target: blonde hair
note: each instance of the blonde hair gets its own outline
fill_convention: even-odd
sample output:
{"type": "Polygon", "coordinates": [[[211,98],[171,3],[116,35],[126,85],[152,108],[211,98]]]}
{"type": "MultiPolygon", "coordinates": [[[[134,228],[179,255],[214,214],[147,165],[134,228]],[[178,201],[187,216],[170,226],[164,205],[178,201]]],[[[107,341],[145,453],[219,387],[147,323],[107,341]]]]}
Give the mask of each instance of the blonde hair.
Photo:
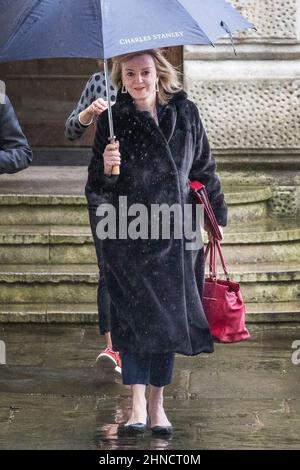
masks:
{"type": "Polygon", "coordinates": [[[111,77],[113,86],[117,89],[121,89],[123,85],[122,80],[122,65],[137,56],[145,55],[149,55],[153,58],[157,72],[159,89],[157,95],[159,103],[163,105],[167,103],[170,98],[170,95],[179,91],[182,90],[182,87],[180,78],[181,74],[164,56],[162,52],[158,49],[151,49],[149,50],[141,51],[114,57],[112,60],[113,64],[112,68],[111,77]]]}

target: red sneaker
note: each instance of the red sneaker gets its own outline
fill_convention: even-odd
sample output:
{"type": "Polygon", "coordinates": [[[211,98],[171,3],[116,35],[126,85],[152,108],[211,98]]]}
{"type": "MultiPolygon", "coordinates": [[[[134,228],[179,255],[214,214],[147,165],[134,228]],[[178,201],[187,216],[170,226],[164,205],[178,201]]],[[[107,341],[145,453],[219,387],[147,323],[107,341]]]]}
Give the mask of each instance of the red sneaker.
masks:
{"type": "Polygon", "coordinates": [[[121,360],[118,352],[114,351],[110,348],[106,348],[99,354],[96,360],[96,364],[102,368],[107,369],[112,369],[121,374],[121,360]]]}

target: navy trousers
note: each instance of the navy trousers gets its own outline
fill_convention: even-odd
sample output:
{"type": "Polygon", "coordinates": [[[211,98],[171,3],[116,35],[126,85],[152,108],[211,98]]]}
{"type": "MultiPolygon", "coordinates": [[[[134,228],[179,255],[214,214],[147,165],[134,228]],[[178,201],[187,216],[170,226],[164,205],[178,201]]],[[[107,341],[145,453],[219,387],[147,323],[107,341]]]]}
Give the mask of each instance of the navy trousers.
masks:
{"type": "Polygon", "coordinates": [[[139,352],[132,353],[123,351],[120,351],[120,354],[122,362],[122,376],[123,384],[127,385],[140,384],[148,385],[150,384],[157,387],[165,386],[170,384],[172,380],[172,376],[174,365],[175,354],[171,352],[169,353],[157,354],[137,353],[139,352]]]}

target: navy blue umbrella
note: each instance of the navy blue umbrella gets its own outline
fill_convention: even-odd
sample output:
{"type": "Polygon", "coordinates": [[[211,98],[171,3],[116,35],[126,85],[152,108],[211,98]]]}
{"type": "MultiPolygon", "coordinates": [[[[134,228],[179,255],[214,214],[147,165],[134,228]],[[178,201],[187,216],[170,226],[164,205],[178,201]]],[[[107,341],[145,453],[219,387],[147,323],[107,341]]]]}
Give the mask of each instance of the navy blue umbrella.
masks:
{"type": "MultiPolygon", "coordinates": [[[[13,0],[0,0],[0,62],[22,60],[66,57],[81,58],[104,58],[105,71],[108,79],[107,59],[115,56],[148,49],[191,44],[212,44],[226,33],[230,34],[234,31],[254,27],[241,14],[224,0],[13,0]]],[[[111,139],[114,135],[110,103],[110,88],[106,79],[111,139]]]]}
{"type": "Polygon", "coordinates": [[[212,44],[229,31],[254,27],[245,19],[225,0],[12,0],[0,0],[0,52],[2,61],[66,57],[107,59],[118,55],[147,49],[189,44],[212,44]]]}

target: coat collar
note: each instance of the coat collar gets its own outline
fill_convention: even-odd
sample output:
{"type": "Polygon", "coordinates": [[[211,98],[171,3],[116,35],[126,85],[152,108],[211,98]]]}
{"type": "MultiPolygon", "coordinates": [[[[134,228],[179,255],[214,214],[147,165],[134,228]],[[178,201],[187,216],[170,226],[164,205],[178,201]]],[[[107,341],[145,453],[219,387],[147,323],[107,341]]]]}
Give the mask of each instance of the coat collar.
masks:
{"type": "MultiPolygon", "coordinates": [[[[167,105],[157,105],[160,107],[159,112],[159,128],[168,143],[171,139],[175,128],[177,116],[177,108],[181,103],[187,99],[187,94],[182,90],[171,95],[167,105]]],[[[134,105],[132,97],[127,93],[122,93],[119,89],[116,102],[113,108],[115,113],[125,116],[133,116],[136,120],[140,120],[144,125],[157,127],[151,117],[149,113],[137,111],[134,105]]]]}

